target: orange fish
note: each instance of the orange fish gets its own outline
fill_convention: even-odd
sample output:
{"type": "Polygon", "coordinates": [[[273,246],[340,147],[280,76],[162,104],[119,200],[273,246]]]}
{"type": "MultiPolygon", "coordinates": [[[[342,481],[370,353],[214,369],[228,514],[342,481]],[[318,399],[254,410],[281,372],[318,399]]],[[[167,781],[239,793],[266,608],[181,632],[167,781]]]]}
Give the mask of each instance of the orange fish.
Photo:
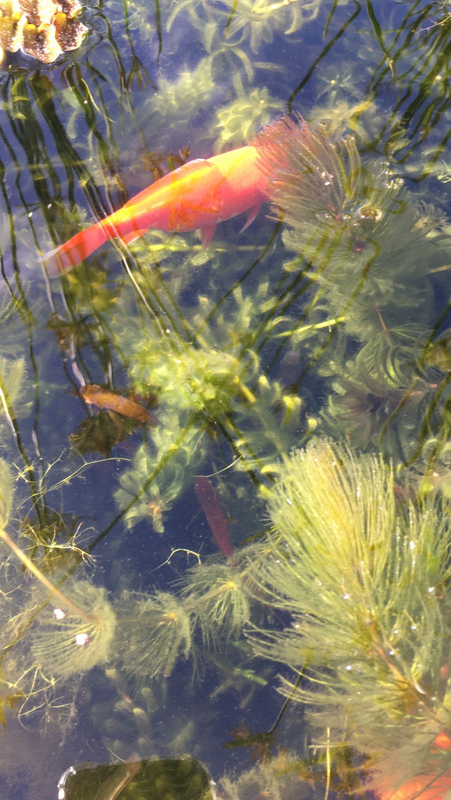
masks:
{"type": "Polygon", "coordinates": [[[117,237],[127,244],[137,239],[151,228],[172,232],[183,232],[200,229],[203,247],[208,247],[218,223],[248,211],[248,218],[243,230],[254,220],[262,202],[268,200],[269,177],[259,168],[257,147],[251,144],[207,159],[197,159],[188,162],[162,178],[132,198],[119,210],[77,234],[44,257],[48,273],[52,278],[79,264],[106,241],[117,237]]]}
{"type": "Polygon", "coordinates": [[[451,770],[438,775],[428,774],[420,775],[407,781],[397,789],[383,791],[380,796],[381,800],[442,800],[449,795],[451,787],[451,770]]]}
{"type": "Polygon", "coordinates": [[[111,391],[94,384],[85,386],[80,389],[80,394],[87,403],[104,409],[111,410],[121,415],[132,419],[139,423],[153,425],[156,421],[154,415],[138,403],[128,398],[118,395],[111,391]]]}

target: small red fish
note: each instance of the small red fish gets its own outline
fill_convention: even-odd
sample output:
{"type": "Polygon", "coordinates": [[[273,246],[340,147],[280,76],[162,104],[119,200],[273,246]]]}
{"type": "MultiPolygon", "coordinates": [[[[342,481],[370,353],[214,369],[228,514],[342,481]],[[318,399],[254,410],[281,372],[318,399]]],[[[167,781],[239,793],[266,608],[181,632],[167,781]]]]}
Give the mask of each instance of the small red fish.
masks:
{"type": "Polygon", "coordinates": [[[208,247],[218,223],[248,211],[249,215],[243,230],[254,220],[262,203],[268,199],[267,191],[269,179],[258,166],[258,150],[256,146],[249,145],[206,159],[197,159],[190,161],[161,178],[132,198],[119,210],[77,234],[65,243],[48,253],[44,260],[50,277],[54,277],[75,266],[84,260],[107,240],[117,237],[127,244],[140,237],[150,228],[173,232],[183,232],[201,229],[203,247],[208,247]]]}
{"type": "Polygon", "coordinates": [[[87,403],[105,409],[113,411],[121,415],[132,419],[139,423],[153,425],[156,421],[154,415],[138,403],[130,399],[93,384],[84,386],[80,390],[80,394],[87,403]]]}
{"type": "Polygon", "coordinates": [[[214,490],[207,478],[200,476],[195,479],[194,487],[201,506],[207,519],[216,542],[220,550],[229,558],[233,555],[233,547],[228,533],[227,522],[224,516],[220,503],[214,490]]]}

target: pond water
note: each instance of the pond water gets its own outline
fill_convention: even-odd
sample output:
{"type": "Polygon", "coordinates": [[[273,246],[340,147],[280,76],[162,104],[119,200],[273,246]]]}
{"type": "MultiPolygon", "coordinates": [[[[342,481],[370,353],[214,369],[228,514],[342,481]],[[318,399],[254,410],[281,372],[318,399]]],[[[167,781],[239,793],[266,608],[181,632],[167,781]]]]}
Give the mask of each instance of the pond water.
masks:
{"type": "Polygon", "coordinates": [[[29,16],[24,32],[43,59],[37,44],[50,31],[44,4],[0,1],[0,32],[5,51],[0,74],[0,545],[1,549],[0,792],[2,800],[129,800],[197,799],[211,797],[205,772],[182,785],[172,784],[157,760],[183,757],[184,774],[206,765],[219,800],[294,800],[368,794],[399,800],[445,798],[451,787],[450,577],[451,394],[449,159],[451,7],[446,0],[126,0],[89,4],[76,15],[78,41],[48,64],[26,53],[25,39],[11,43],[22,8],[29,16]],[[92,228],[156,181],[163,183],[103,225],[92,228]],[[76,788],[56,786],[70,766],[87,780],[76,788]]]}

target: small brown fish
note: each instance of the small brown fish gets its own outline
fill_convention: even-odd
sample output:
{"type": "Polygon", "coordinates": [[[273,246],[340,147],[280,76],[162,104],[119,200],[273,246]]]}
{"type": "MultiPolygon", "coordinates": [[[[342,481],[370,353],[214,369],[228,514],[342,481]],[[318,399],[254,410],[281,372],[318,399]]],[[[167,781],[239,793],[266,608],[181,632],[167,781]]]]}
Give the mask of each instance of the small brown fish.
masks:
{"type": "Polygon", "coordinates": [[[156,421],[155,417],[152,413],[135,401],[103,388],[98,385],[93,384],[84,386],[80,390],[80,394],[87,403],[105,409],[113,411],[121,415],[132,419],[141,424],[145,424],[154,425],[156,421]]]}

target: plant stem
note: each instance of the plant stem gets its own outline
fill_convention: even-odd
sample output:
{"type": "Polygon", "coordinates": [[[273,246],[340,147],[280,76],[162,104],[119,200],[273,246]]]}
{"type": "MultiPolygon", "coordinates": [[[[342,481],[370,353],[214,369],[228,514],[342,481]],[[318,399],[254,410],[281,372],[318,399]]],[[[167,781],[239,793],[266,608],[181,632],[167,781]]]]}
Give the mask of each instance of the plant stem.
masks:
{"type": "Polygon", "coordinates": [[[0,528],[0,536],[15,554],[37,579],[68,608],[75,614],[91,624],[98,625],[100,620],[89,614],[75,604],[56,587],[51,582],[25,553],[18,547],[5,530],[0,528]]]}

